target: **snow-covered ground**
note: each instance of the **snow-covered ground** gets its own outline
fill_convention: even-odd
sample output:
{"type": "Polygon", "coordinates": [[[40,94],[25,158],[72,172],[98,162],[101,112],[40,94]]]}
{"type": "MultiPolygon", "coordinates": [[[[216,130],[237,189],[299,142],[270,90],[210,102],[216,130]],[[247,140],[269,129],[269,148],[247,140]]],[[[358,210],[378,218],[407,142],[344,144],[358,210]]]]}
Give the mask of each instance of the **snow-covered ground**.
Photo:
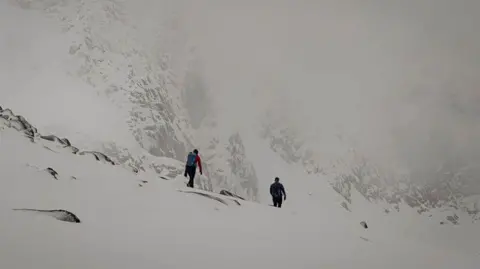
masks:
{"type": "Polygon", "coordinates": [[[357,268],[478,268],[479,261],[478,248],[478,233],[473,233],[474,226],[438,226],[434,229],[426,229],[429,224],[419,217],[390,217],[386,219],[371,214],[349,213],[337,205],[335,193],[327,184],[302,178],[302,185],[289,182],[287,199],[284,208],[278,209],[267,205],[238,200],[239,205],[228,197],[207,192],[187,193],[178,190],[189,191],[184,188],[185,178],[180,176],[170,181],[148,176],[139,176],[124,168],[98,162],[93,158],[65,152],[56,152],[47,149],[39,143],[32,143],[20,132],[6,127],[0,134],[0,268],[104,268],[357,268]],[[45,210],[63,209],[72,212],[80,219],[80,223],[63,222],[42,213],[11,210],[23,208],[45,210]],[[57,179],[44,170],[49,167],[58,172],[57,179]],[[197,194],[199,193],[221,198],[225,203],[197,194]],[[366,220],[369,228],[364,230],[359,223],[366,220]],[[415,232],[423,234],[420,238],[415,232]]]}
{"type": "MultiPolygon", "coordinates": [[[[359,51],[358,68],[345,69],[348,64],[338,66],[339,72],[318,72],[317,63],[336,58],[325,41],[338,39],[343,34],[330,29],[332,23],[322,23],[324,36],[319,40],[308,31],[298,31],[293,25],[295,19],[283,20],[291,15],[312,26],[311,17],[331,18],[337,25],[338,15],[322,8],[325,16],[319,16],[314,8],[292,9],[283,1],[269,19],[267,4],[250,10],[251,4],[230,7],[196,1],[145,0],[141,1],[16,0],[0,2],[0,105],[28,118],[41,134],[68,138],[81,151],[72,155],[73,148],[37,137],[32,141],[22,133],[0,124],[0,268],[83,268],[369,268],[478,268],[480,263],[480,232],[472,218],[444,208],[435,208],[422,215],[402,203],[400,212],[384,213],[382,208],[392,210],[392,205],[368,201],[353,188],[351,192],[353,202],[349,204],[330,185],[332,179],[319,173],[307,174],[303,165],[288,160],[302,157],[302,150],[322,144],[318,156],[326,162],[335,159],[347,146],[322,134],[338,123],[365,130],[356,135],[372,135],[376,130],[365,127],[367,111],[379,116],[384,114],[363,103],[364,112],[356,104],[370,96],[354,89],[348,99],[329,93],[342,92],[373,76],[372,85],[384,92],[386,81],[379,81],[377,70],[384,70],[383,61],[394,71],[410,70],[409,64],[389,62],[392,53],[381,54],[377,62],[359,51]],[[192,147],[199,147],[207,171],[194,190],[184,188],[186,180],[182,175],[184,154],[192,147]],[[293,131],[290,120],[301,125],[318,124],[322,128],[302,131],[304,137],[314,133],[311,145],[273,150],[272,141],[282,140],[282,129],[293,131]],[[196,47],[206,64],[206,75],[193,67],[194,82],[184,77],[190,50],[189,38],[204,40],[196,47]],[[268,186],[275,175],[286,185],[288,196],[282,209],[271,208],[268,186]],[[66,213],[48,212],[56,209],[68,210],[80,218],[80,223],[63,222],[57,219],[66,213]],[[257,202],[238,200],[217,194],[224,187],[257,202]],[[95,160],[93,151],[101,151],[121,165],[113,165],[95,160]],[[271,137],[260,138],[258,132],[276,121],[289,124],[273,127],[271,137]],[[459,225],[438,225],[456,213],[463,218],[459,225]],[[306,53],[321,43],[326,59],[306,53]],[[305,92],[325,89],[324,98],[311,98],[305,92]],[[339,104],[355,108],[351,115],[338,110],[339,104]],[[188,24],[194,25],[194,37],[187,37],[188,24]],[[267,23],[261,25],[246,13],[260,17],[267,23]],[[211,189],[217,193],[197,190],[199,186],[211,189]],[[334,83],[333,73],[338,73],[340,84],[334,83]],[[365,229],[359,224],[365,220],[370,228],[365,229]],[[59,174],[54,176],[47,172],[48,167],[59,174]],[[348,73],[353,76],[347,81],[341,77],[348,73]],[[261,115],[272,111],[273,119],[261,115]],[[295,93],[305,88],[304,96],[295,93]]],[[[356,53],[348,46],[359,47],[350,38],[361,38],[338,24],[347,38],[345,62],[356,53]]],[[[365,34],[367,51],[377,55],[379,49],[370,47],[372,38],[365,34]]],[[[371,137],[372,151],[379,149],[385,144],[371,137]]],[[[470,205],[479,210],[478,197],[472,196],[470,205]]],[[[404,48],[403,43],[384,37],[395,44],[404,48]]],[[[302,136],[294,133],[293,141],[302,136]]]]}

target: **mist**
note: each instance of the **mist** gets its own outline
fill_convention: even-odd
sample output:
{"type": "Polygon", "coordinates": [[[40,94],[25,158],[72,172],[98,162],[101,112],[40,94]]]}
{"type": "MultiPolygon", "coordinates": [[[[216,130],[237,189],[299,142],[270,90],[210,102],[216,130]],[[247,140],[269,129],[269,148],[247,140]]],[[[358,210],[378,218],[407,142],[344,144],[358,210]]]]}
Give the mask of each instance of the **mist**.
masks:
{"type": "Polygon", "coordinates": [[[480,69],[480,37],[475,29],[480,22],[480,2],[474,0],[466,1],[429,0],[417,1],[291,1],[195,1],[183,5],[182,28],[187,33],[189,45],[195,48],[195,55],[202,63],[202,78],[215,105],[221,124],[246,129],[268,112],[280,119],[282,125],[294,129],[317,154],[332,154],[340,150],[333,142],[335,136],[347,137],[348,143],[376,162],[391,168],[405,169],[423,180],[447,163],[458,169],[467,165],[472,168],[479,159],[480,145],[477,141],[480,131],[478,120],[480,109],[479,73],[480,69]]]}
{"type": "MultiPolygon", "coordinates": [[[[255,123],[268,122],[278,128],[288,128],[326,163],[339,157],[349,148],[353,148],[374,162],[397,171],[408,171],[415,180],[436,180],[438,172],[461,173],[473,178],[479,174],[480,144],[476,141],[480,131],[477,119],[480,114],[479,102],[480,38],[476,30],[479,20],[480,3],[474,0],[362,1],[345,0],[289,1],[285,0],[243,1],[144,0],[140,1],[110,1],[108,5],[115,6],[127,14],[119,19],[120,24],[112,24],[103,30],[104,17],[99,12],[90,23],[98,26],[98,34],[114,47],[118,40],[127,40],[128,47],[139,44],[153,66],[158,67],[159,58],[166,54],[173,56],[170,63],[178,80],[188,77],[189,81],[180,81],[179,85],[188,86],[189,98],[186,102],[193,128],[198,128],[205,115],[215,115],[219,130],[230,134],[235,131],[253,132],[255,123]],[[182,73],[191,59],[196,60],[187,76],[182,73]]],[[[103,83],[96,69],[90,75],[98,81],[97,89],[63,75],[65,70],[75,75],[81,64],[66,54],[75,38],[61,33],[58,22],[49,21],[41,15],[8,10],[5,3],[2,10],[3,31],[8,35],[2,45],[2,79],[7,83],[1,93],[4,106],[11,107],[51,133],[72,137],[77,130],[108,141],[113,137],[121,144],[132,145],[136,143],[128,131],[121,138],[117,130],[128,130],[125,121],[129,112],[113,107],[106,98],[97,98],[97,90],[118,78],[121,82],[126,75],[123,58],[115,58],[115,65],[124,68],[119,70],[107,69],[111,76],[103,83]],[[55,107],[43,105],[52,102],[52,95],[61,99],[62,113],[58,113],[55,107]],[[9,27],[13,18],[21,30],[9,27]]],[[[51,5],[43,2],[15,1],[31,8],[46,9],[51,5]]],[[[139,74],[146,74],[145,63],[133,61],[133,66],[139,74]]],[[[65,15],[76,22],[77,11],[65,15]]],[[[123,44],[118,44],[119,51],[123,52],[123,44]]],[[[176,89],[168,94],[177,95],[176,89]]]]}

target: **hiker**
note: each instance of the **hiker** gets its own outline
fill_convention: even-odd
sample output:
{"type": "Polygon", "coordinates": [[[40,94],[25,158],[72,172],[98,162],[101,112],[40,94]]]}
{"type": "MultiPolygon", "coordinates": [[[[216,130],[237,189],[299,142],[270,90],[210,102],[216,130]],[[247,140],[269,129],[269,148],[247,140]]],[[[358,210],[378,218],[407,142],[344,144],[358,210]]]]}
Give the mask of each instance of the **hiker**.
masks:
{"type": "Polygon", "coordinates": [[[187,183],[187,187],[195,188],[194,187],[194,179],[196,171],[197,164],[198,164],[201,176],[203,174],[202,169],[201,160],[198,154],[198,150],[194,149],[193,151],[188,154],[185,170],[184,175],[185,177],[189,176],[189,182],[187,183]]]}
{"type": "Polygon", "coordinates": [[[282,201],[286,200],[286,195],[285,190],[283,184],[280,184],[278,176],[277,178],[276,176],[275,181],[270,187],[270,193],[272,196],[273,202],[273,206],[276,207],[281,208],[282,202],[282,201]]]}

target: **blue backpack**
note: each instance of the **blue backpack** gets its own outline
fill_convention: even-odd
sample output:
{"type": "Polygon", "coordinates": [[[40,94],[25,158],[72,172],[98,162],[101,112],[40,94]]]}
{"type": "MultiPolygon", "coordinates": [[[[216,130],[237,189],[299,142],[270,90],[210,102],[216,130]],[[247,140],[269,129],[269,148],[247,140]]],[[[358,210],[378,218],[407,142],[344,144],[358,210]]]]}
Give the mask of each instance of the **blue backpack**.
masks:
{"type": "Polygon", "coordinates": [[[188,154],[187,161],[186,165],[189,166],[196,166],[196,159],[197,155],[193,153],[191,152],[188,154]]]}

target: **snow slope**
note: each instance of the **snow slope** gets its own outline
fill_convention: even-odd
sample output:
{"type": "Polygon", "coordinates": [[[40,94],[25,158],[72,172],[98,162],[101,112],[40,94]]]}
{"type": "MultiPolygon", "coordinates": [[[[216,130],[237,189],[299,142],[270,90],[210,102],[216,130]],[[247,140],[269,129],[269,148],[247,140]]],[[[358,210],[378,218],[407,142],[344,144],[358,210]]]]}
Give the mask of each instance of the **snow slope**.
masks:
{"type": "MultiPolygon", "coordinates": [[[[40,131],[68,138],[78,146],[104,152],[114,160],[144,173],[155,173],[162,169],[152,164],[154,159],[166,157],[183,161],[186,153],[194,147],[201,149],[206,175],[201,185],[203,189],[212,191],[227,189],[250,200],[264,202],[270,200],[266,189],[275,172],[302,164],[306,173],[317,174],[320,181],[327,174],[332,184],[345,198],[343,202],[353,204],[351,191],[361,191],[360,204],[363,199],[393,201],[388,207],[397,207],[399,203],[406,203],[423,213],[438,207],[451,208],[450,218],[465,210],[472,215],[459,221],[469,222],[480,217],[476,187],[476,151],[474,147],[460,145],[475,141],[476,121],[468,121],[459,126],[470,138],[461,143],[440,140],[459,154],[437,162],[441,169],[422,165],[426,158],[412,162],[411,150],[405,150],[408,162],[429,172],[427,176],[409,174],[412,183],[432,178],[429,184],[410,184],[401,190],[397,180],[405,169],[396,159],[387,162],[388,175],[377,176],[376,171],[385,166],[376,162],[393,158],[388,147],[389,135],[381,135],[382,124],[373,124],[375,117],[385,115],[375,111],[398,106],[400,100],[391,86],[402,87],[399,92],[408,91],[410,78],[399,76],[413,64],[404,62],[412,52],[398,40],[412,42],[412,48],[424,50],[420,37],[435,45],[444,44],[418,34],[424,20],[400,24],[396,32],[377,28],[397,21],[397,16],[375,16],[348,4],[331,5],[335,13],[319,7],[328,1],[296,6],[292,14],[292,3],[277,1],[278,5],[259,5],[245,2],[235,7],[212,2],[156,0],[83,0],[13,0],[0,2],[0,97],[2,104],[33,121],[40,131]],[[336,12],[355,21],[348,24],[331,26],[330,20],[339,20],[336,12]],[[272,158],[271,150],[284,159],[265,165],[265,159],[272,158]],[[393,96],[394,105],[383,104],[384,94],[393,96]],[[323,88],[321,97],[311,96],[316,88],[323,88]],[[370,34],[378,37],[381,44],[371,44],[370,34]],[[314,30],[329,37],[317,41],[314,30]],[[260,28],[251,17],[266,20],[260,28]],[[344,37],[346,41],[339,51],[333,50],[344,37]],[[344,62],[340,65],[329,66],[330,60],[344,62]],[[387,71],[389,76],[379,78],[378,73],[387,71]],[[374,93],[358,89],[359,81],[362,89],[372,89],[374,93]],[[315,18],[322,18],[322,22],[312,23],[315,18]],[[359,23],[363,29],[350,28],[359,23]],[[312,28],[308,32],[302,22],[312,28]],[[351,156],[352,147],[358,152],[351,156]]],[[[396,110],[394,115],[410,115],[405,119],[387,120],[388,124],[406,121],[409,117],[430,121],[417,115],[439,114],[435,112],[411,109],[409,103],[396,110]]],[[[406,130],[406,145],[417,141],[406,130]]],[[[449,4],[463,10],[476,10],[459,4],[449,4]]],[[[435,153],[439,145],[430,145],[435,156],[449,155],[435,153]]],[[[437,133],[450,135],[443,126],[437,133]]],[[[276,173],[286,180],[288,173],[276,173]]],[[[436,11],[422,10],[427,13],[436,15],[436,11]]],[[[477,44],[466,38],[465,44],[477,44]]],[[[459,107],[470,108],[461,102],[459,107]]],[[[441,119],[438,128],[446,123],[441,119]]],[[[425,128],[417,128],[421,134],[425,128]]]]}
{"type": "Polygon", "coordinates": [[[232,151],[231,148],[242,147],[240,139],[235,139],[235,132],[221,126],[212,130],[207,126],[202,126],[206,133],[194,129],[205,122],[206,109],[210,107],[202,97],[200,82],[196,81],[197,70],[188,70],[191,58],[186,36],[181,26],[181,12],[185,4],[180,2],[143,0],[139,1],[106,0],[102,1],[52,0],[31,1],[27,0],[0,1],[0,79],[3,85],[0,96],[4,105],[34,122],[40,131],[68,138],[77,145],[108,153],[111,158],[141,171],[157,171],[145,160],[157,157],[168,157],[183,161],[186,155],[194,146],[200,149],[204,157],[204,166],[207,176],[203,187],[208,190],[228,189],[243,195],[248,199],[257,200],[257,179],[251,164],[241,155],[242,151],[232,151]],[[214,150],[207,149],[218,132],[222,132],[221,142],[216,144],[214,150]],[[209,138],[204,143],[202,134],[209,138]],[[226,163],[225,159],[231,159],[231,163],[226,163]]]}
{"type": "MultiPolygon", "coordinates": [[[[343,188],[355,202],[346,205],[345,197],[333,191],[327,178],[317,171],[307,176],[303,161],[321,170],[300,140],[301,135],[288,133],[290,126],[272,126],[261,140],[256,133],[285,115],[273,113],[277,118],[251,123],[238,114],[226,113],[233,106],[243,108],[249,91],[239,91],[251,86],[242,69],[239,76],[229,73],[219,85],[237,92],[231,96],[227,93],[216,96],[221,113],[209,111],[192,100],[208,101],[210,83],[201,90],[202,76],[194,67],[192,78],[184,74],[189,49],[174,12],[182,6],[181,1],[57,0],[13,0],[0,2],[0,74],[2,103],[32,121],[42,134],[66,137],[87,155],[71,154],[71,149],[34,138],[35,145],[11,129],[2,130],[0,144],[0,211],[2,223],[0,227],[0,265],[4,268],[132,268],[159,268],[211,267],[314,268],[322,267],[349,268],[354,264],[361,268],[401,268],[409,266],[432,268],[472,267],[478,256],[478,227],[466,220],[456,227],[437,225],[453,214],[438,207],[431,218],[420,218],[414,210],[400,203],[401,213],[386,216],[381,210],[392,206],[375,200],[379,207],[373,207],[352,187],[343,188]],[[184,154],[194,144],[201,149],[208,177],[199,177],[198,187],[216,192],[224,188],[261,203],[237,201],[208,192],[188,193],[175,191],[184,186],[182,167],[184,154]],[[287,186],[289,197],[283,210],[269,208],[268,184],[273,177],[273,170],[287,186]],[[46,214],[11,210],[17,208],[32,208],[41,210],[62,209],[74,212],[82,220],[80,224],[62,223],[46,214]],[[95,162],[93,150],[103,152],[121,166],[114,166],[95,162]],[[46,171],[49,166],[59,173],[56,179],[46,171]],[[362,229],[359,224],[364,219],[371,227],[367,230],[362,229]]],[[[319,154],[328,160],[345,144],[323,138],[322,143],[331,145],[335,150],[319,154]]],[[[264,100],[258,96],[247,118],[254,119],[264,100]]],[[[271,103],[281,107],[285,100],[275,99],[271,103]]]]}
{"type": "Polygon", "coordinates": [[[7,268],[191,268],[304,268],[387,268],[478,268],[478,233],[470,233],[470,242],[465,235],[475,227],[462,226],[461,230],[448,226],[441,226],[441,232],[424,229],[429,226],[420,218],[397,218],[382,219],[374,215],[365,215],[363,219],[342,209],[336,201],[337,194],[329,188],[326,182],[303,179],[305,188],[290,188],[284,209],[277,209],[269,206],[241,200],[203,191],[188,193],[179,191],[192,191],[184,188],[185,179],[181,176],[169,181],[146,175],[139,176],[120,166],[106,164],[81,155],[49,150],[38,141],[34,143],[14,128],[3,127],[0,136],[0,268],[7,268]],[[22,208],[44,210],[62,209],[70,211],[80,219],[80,223],[62,222],[46,214],[12,210],[22,208]],[[421,239],[401,226],[415,228],[424,235],[421,239]],[[58,174],[55,178],[44,170],[52,167],[58,174]],[[366,230],[358,224],[365,219],[370,227],[366,230]],[[318,191],[306,195],[308,189],[318,191]],[[404,222],[392,225],[396,221],[404,222]]]}

